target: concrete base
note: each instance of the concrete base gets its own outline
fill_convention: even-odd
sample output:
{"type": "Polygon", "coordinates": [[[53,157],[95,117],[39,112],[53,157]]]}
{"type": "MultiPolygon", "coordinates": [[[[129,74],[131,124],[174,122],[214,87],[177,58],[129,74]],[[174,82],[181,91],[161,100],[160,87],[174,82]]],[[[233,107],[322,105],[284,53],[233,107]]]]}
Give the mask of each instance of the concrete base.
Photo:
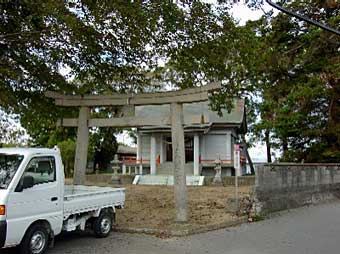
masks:
{"type": "MultiPolygon", "coordinates": [[[[174,177],[171,175],[136,175],[133,184],[137,185],[160,185],[173,186],[174,184],[174,177]]],[[[187,186],[203,186],[204,184],[204,176],[186,176],[186,182],[187,186]]]]}
{"type": "Polygon", "coordinates": [[[120,178],[121,177],[117,174],[113,174],[111,178],[111,183],[114,184],[120,184],[121,183],[120,178]]]}

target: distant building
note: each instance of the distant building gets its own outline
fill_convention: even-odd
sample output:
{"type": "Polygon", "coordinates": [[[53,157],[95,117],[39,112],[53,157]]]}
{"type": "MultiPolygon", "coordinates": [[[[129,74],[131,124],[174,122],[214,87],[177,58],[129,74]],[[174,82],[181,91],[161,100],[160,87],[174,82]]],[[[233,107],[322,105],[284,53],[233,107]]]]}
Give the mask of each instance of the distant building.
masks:
{"type": "MultiPolygon", "coordinates": [[[[236,99],[232,111],[228,113],[226,110],[222,110],[223,115],[219,116],[216,112],[210,110],[207,102],[183,104],[185,143],[185,158],[186,162],[185,169],[187,175],[214,175],[215,160],[219,159],[222,163],[222,175],[234,175],[233,160],[234,144],[237,144],[239,140],[239,135],[247,131],[246,123],[245,102],[241,99],[236,99]]],[[[135,170],[140,174],[173,174],[173,160],[171,134],[171,126],[166,125],[162,126],[150,126],[137,129],[137,155],[136,162],[139,168],[135,170]]],[[[151,106],[139,106],[135,108],[137,117],[162,117],[170,115],[170,105],[151,106]]],[[[241,160],[244,161],[243,155],[241,160]]]]}
{"type": "Polygon", "coordinates": [[[122,162],[136,162],[137,149],[136,147],[132,147],[120,144],[117,149],[116,153],[118,156],[118,160],[122,162]]]}

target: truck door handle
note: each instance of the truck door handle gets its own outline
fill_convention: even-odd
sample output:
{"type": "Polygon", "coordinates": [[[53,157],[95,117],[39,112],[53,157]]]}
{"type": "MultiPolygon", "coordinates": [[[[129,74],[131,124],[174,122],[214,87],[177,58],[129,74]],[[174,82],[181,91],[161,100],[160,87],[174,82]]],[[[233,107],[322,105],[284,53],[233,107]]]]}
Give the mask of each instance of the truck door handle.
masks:
{"type": "Polygon", "coordinates": [[[59,199],[56,197],[52,197],[51,199],[52,203],[53,201],[57,201],[59,199]]]}

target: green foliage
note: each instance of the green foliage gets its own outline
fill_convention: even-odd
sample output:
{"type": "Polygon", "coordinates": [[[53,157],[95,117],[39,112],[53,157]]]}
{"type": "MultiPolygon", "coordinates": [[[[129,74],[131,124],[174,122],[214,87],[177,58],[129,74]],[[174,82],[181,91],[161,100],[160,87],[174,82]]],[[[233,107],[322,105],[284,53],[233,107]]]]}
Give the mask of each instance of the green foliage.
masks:
{"type": "MultiPolygon", "coordinates": [[[[282,161],[335,162],[340,160],[339,125],[340,108],[339,99],[340,92],[339,81],[340,74],[338,49],[340,44],[337,37],[316,27],[301,22],[297,22],[285,14],[280,14],[275,17],[260,20],[257,24],[260,28],[262,45],[261,57],[257,66],[262,74],[263,84],[257,88],[261,92],[262,100],[256,106],[258,111],[261,115],[261,121],[255,126],[256,134],[270,135],[270,142],[267,141],[267,146],[279,148],[283,151],[282,161]]],[[[319,3],[307,1],[291,1],[287,7],[305,15],[310,16],[319,21],[333,25],[340,21],[339,10],[330,12],[325,9],[318,9],[319,3]]]]}
{"type": "MultiPolygon", "coordinates": [[[[241,40],[234,40],[238,36],[234,24],[227,11],[229,4],[221,3],[216,10],[213,5],[200,1],[189,1],[178,4],[174,1],[70,1],[38,0],[36,1],[3,1],[0,10],[0,66],[0,105],[8,111],[20,114],[22,124],[32,138],[33,145],[46,146],[51,132],[55,129],[55,123],[58,118],[75,115],[77,110],[61,109],[54,106],[51,100],[46,99],[43,92],[50,90],[66,93],[88,94],[86,93],[137,92],[149,91],[155,88],[160,89],[170,81],[179,80],[175,84],[183,88],[201,83],[195,78],[203,67],[208,81],[231,76],[234,70],[229,69],[225,70],[225,62],[228,56],[214,61],[214,57],[229,54],[236,48],[243,49],[241,40]],[[177,78],[166,79],[167,68],[160,68],[160,62],[169,62],[170,70],[182,70],[177,78]],[[234,44],[232,48],[227,47],[227,43],[234,44]],[[200,57],[203,61],[195,61],[200,57]]],[[[234,55],[236,60],[242,60],[241,56],[234,55]]],[[[231,86],[237,85],[236,80],[231,86]]]]}
{"type": "Polygon", "coordinates": [[[58,143],[57,145],[60,150],[62,159],[64,166],[65,176],[68,177],[72,177],[73,170],[74,164],[75,152],[76,148],[76,144],[73,140],[69,139],[63,141],[58,143]]]}
{"type": "Polygon", "coordinates": [[[25,136],[25,130],[20,127],[19,124],[19,120],[17,116],[13,115],[9,115],[4,112],[0,106],[0,147],[17,146],[23,146],[27,141],[24,136],[25,136]]]}
{"type": "Polygon", "coordinates": [[[118,144],[115,135],[116,131],[114,128],[108,127],[106,128],[101,128],[96,132],[91,135],[91,144],[94,150],[93,157],[94,167],[96,167],[98,163],[98,169],[105,170],[109,169],[109,165],[110,163],[113,159],[118,147],[118,144]]]}
{"type": "Polygon", "coordinates": [[[199,40],[194,40],[187,44],[182,46],[176,54],[171,56],[170,60],[166,67],[166,76],[172,83],[182,88],[192,87],[196,84],[202,85],[210,82],[221,81],[223,85],[222,92],[216,94],[212,99],[212,108],[219,111],[222,107],[230,110],[232,106],[232,99],[235,97],[243,97],[252,95],[256,90],[258,79],[257,80],[256,66],[259,48],[259,39],[256,35],[256,29],[250,25],[242,27],[236,25],[234,21],[223,8],[219,8],[218,11],[211,11],[211,17],[209,21],[215,25],[199,37],[199,40]]]}
{"type": "Polygon", "coordinates": [[[266,217],[265,216],[260,214],[256,214],[253,218],[253,221],[256,222],[262,221],[266,219],[266,217]]]}
{"type": "MultiPolygon", "coordinates": [[[[205,1],[189,1],[178,4],[174,1],[94,1],[88,0],[70,1],[39,0],[35,1],[2,1],[0,11],[0,106],[8,112],[19,114],[21,123],[32,138],[32,146],[52,146],[64,140],[70,148],[75,136],[75,128],[55,129],[56,119],[63,117],[77,117],[77,109],[60,109],[44,96],[44,91],[51,90],[71,94],[106,94],[114,92],[143,92],[163,89],[168,84],[182,89],[221,80],[224,88],[211,99],[212,108],[218,111],[222,108],[231,109],[233,96],[247,98],[249,131],[253,134],[250,141],[265,140],[270,154],[270,148],[280,148],[283,152],[283,160],[302,161],[340,161],[340,95],[339,78],[340,74],[339,41],[337,37],[318,28],[296,20],[284,14],[273,15],[269,13],[257,21],[249,22],[244,26],[238,26],[228,12],[233,1],[219,1],[215,4],[210,4],[205,1]]],[[[333,1],[294,0],[281,2],[288,8],[334,27],[340,23],[339,4],[333,1]]],[[[90,156],[105,169],[118,146],[114,135],[120,131],[108,128],[92,130],[90,156]]],[[[92,116],[111,117],[115,114],[116,108],[106,109],[93,109],[92,116]]],[[[248,0],[248,4],[253,8],[261,8],[263,0],[248,0]]],[[[7,131],[0,122],[0,135],[7,131]]]]}

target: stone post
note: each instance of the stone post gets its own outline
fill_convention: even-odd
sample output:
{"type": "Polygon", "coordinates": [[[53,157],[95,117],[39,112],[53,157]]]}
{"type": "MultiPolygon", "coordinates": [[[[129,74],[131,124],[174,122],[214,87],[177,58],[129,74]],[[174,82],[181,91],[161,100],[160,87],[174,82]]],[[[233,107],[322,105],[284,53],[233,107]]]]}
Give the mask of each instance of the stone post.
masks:
{"type": "Polygon", "coordinates": [[[187,222],[187,191],[185,169],[185,158],[184,135],[184,130],[183,126],[184,122],[183,117],[183,105],[178,103],[171,103],[171,120],[172,142],[173,155],[174,175],[174,192],[175,198],[176,218],[177,222],[187,222]]]}
{"type": "Polygon", "coordinates": [[[213,184],[216,185],[222,185],[222,181],[221,170],[222,170],[221,161],[219,157],[219,154],[218,157],[215,161],[215,170],[216,172],[213,180],[213,184]]]}
{"type": "Polygon", "coordinates": [[[194,140],[194,174],[195,176],[199,176],[200,175],[199,164],[199,136],[196,134],[195,133],[194,140]]]}
{"type": "Polygon", "coordinates": [[[88,122],[90,115],[90,108],[88,107],[81,107],[79,112],[78,125],[77,133],[76,150],[75,158],[74,169],[73,183],[76,185],[81,185],[85,184],[86,175],[87,157],[88,151],[89,133],[88,122]]]}
{"type": "Polygon", "coordinates": [[[120,178],[118,174],[118,171],[120,167],[119,168],[119,164],[118,155],[116,154],[114,155],[114,159],[115,160],[111,161],[112,165],[113,174],[111,178],[111,182],[114,184],[120,184],[120,178]]]}

